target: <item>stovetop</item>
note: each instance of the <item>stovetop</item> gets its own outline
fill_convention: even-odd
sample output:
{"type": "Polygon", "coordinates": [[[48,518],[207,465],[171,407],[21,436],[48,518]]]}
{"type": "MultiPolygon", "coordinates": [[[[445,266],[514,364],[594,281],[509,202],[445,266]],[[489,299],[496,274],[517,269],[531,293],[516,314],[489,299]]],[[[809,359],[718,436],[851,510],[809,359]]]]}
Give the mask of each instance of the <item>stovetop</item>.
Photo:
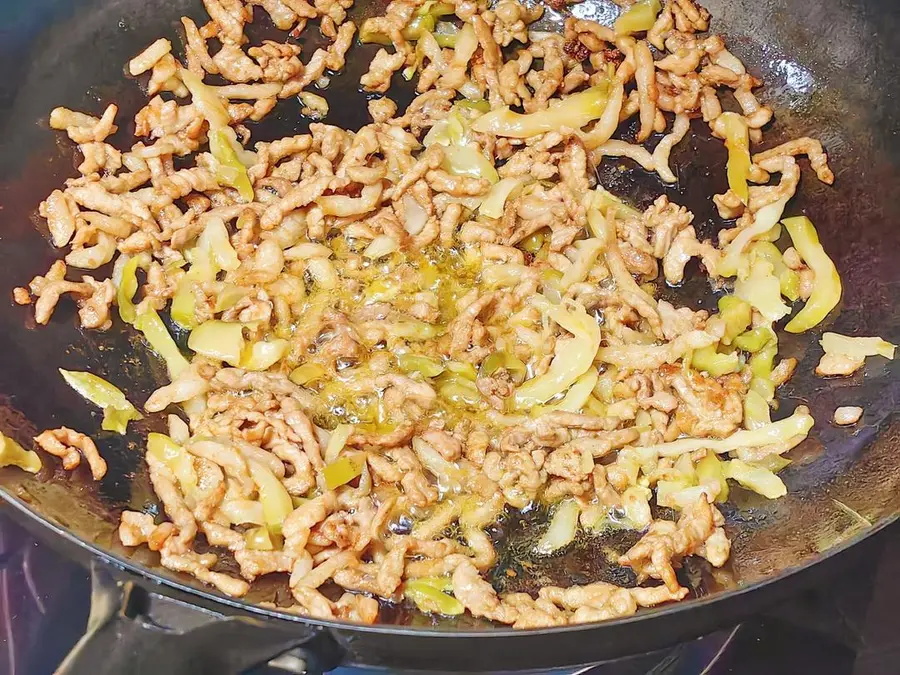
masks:
{"type": "MultiPolygon", "coordinates": [[[[796,675],[900,675],[900,583],[900,527],[895,526],[880,534],[867,557],[837,579],[792,598],[769,611],[742,623],[665,651],[580,669],[556,671],[568,675],[796,675]]],[[[41,675],[52,673],[85,630],[90,602],[90,573],[36,541],[0,511],[0,675],[41,675]]],[[[286,657],[256,671],[252,675],[281,675],[298,671],[298,664],[286,657]]],[[[365,675],[376,672],[355,668],[339,668],[330,675],[365,675]]]]}

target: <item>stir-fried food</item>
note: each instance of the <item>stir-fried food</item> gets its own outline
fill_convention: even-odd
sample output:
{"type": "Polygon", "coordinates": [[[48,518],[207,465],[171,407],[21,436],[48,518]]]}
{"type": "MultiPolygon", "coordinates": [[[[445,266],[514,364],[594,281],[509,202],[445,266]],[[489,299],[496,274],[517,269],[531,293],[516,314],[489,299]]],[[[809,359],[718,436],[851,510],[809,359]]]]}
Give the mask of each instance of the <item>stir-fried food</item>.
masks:
{"type": "MultiPolygon", "coordinates": [[[[296,613],[374,623],[381,602],[412,602],[424,613],[472,615],[524,628],[620,617],[688,595],[677,570],[689,555],[722,567],[731,550],[719,504],[728,499],[730,480],[773,500],[787,493],[778,472],[814,424],[805,406],[772,422],[776,388],[791,377],[797,361],[779,358],[775,324],[799,308],[785,328],[798,333],[820,324],[841,299],[841,280],[808,218],[788,217],[804,154],[821,182],[834,181],[822,144],[808,137],[756,152],[772,111],[755,96],[761,83],[709,28],[709,13],[691,0],[641,0],[624,10],[613,27],[569,16],[561,34],[531,30],[545,7],[512,1],[396,0],[358,27],[347,17],[350,0],[203,1],[210,18],[199,24],[184,16],[184,62],[165,38],[152,43],[127,65],[151,97],[135,118],[135,141],[129,150],[113,147],[117,108],[112,104],[98,117],[57,107],[49,122],[76,142],[84,158],[74,177],[39,206],[53,243],[67,254],[13,297],[45,324],[64,295],[76,301],[84,328],[106,331],[119,321],[134,328],[166,363],[170,379],[142,404],[148,415],[168,411],[168,433],[148,435],[145,461],[163,516],[127,511],[121,516],[121,542],[158,551],[163,565],[239,597],[263,574],[287,575],[296,613]],[[626,589],[606,583],[501,594],[487,580],[499,556],[486,530],[503,517],[542,502],[552,513],[533,555],[560,555],[581,532],[627,527],[643,535],[617,562],[634,570],[639,585],[626,589]],[[714,241],[699,238],[692,212],[662,196],[642,211],[598,184],[596,165],[626,157],[669,184],[679,180],[669,155],[702,122],[727,148],[727,192],[712,197],[722,217],[735,222],[714,241]],[[355,38],[380,45],[359,85],[370,93],[370,123],[355,131],[330,125],[327,78],[341,69],[355,38]],[[695,258],[719,292],[717,312],[676,305],[656,297],[656,282],[680,285],[695,258]],[[295,95],[311,119],[307,133],[253,143],[249,126],[295,95]],[[256,44],[244,33],[257,3],[288,36],[256,44]],[[313,21],[329,43],[306,56],[292,39],[313,21]],[[417,97],[403,110],[389,98],[397,77],[415,81],[417,97]],[[68,280],[69,268],[95,271],[112,262],[111,278],[68,280]],[[218,565],[223,555],[233,557],[240,576],[218,565]],[[168,328],[190,335],[180,348],[168,328]]],[[[120,433],[141,415],[122,390],[89,373],[61,371],[69,385],[104,412],[103,429],[120,433]]],[[[822,374],[850,374],[870,355],[894,356],[883,340],[825,334],[822,374]]],[[[107,469],[92,439],[65,427],[38,435],[37,444],[73,469],[84,456],[97,480],[107,469]]],[[[34,458],[7,439],[7,461],[35,471],[34,458]]],[[[834,422],[852,425],[860,414],[841,408],[834,422]]]]}

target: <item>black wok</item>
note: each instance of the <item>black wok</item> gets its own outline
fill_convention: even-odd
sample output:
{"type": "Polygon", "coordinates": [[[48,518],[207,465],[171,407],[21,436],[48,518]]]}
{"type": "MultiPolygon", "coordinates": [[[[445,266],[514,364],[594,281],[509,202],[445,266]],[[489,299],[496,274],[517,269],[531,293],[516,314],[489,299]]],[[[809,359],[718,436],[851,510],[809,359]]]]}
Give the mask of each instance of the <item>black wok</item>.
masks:
{"type": "MultiPolygon", "coordinates": [[[[134,334],[118,326],[107,334],[79,332],[72,306],[62,303],[49,328],[35,329],[28,312],[8,301],[0,303],[0,430],[27,444],[39,430],[67,424],[98,438],[111,470],[100,485],[64,473],[51,462],[34,478],[12,469],[0,471],[0,495],[22,522],[71,555],[94,565],[96,584],[91,633],[65,667],[65,672],[235,672],[297,646],[310,672],[343,663],[460,672],[547,668],[588,663],[667,645],[719,628],[826,574],[838,563],[838,555],[893,522],[900,511],[900,425],[894,414],[900,388],[900,366],[877,359],[851,379],[821,380],[810,375],[820,353],[818,333],[782,339],[784,353],[800,358],[799,374],[781,391],[782,415],[801,402],[809,405],[818,421],[811,438],[792,453],[794,464],[783,472],[789,496],[771,503],[737,489],[726,513],[734,545],[730,569],[712,577],[705,568],[687,568],[695,598],[607,623],[522,632],[466,623],[432,625],[424,618],[402,613],[387,617],[406,625],[360,626],[302,618],[231,599],[160,568],[148,551],[127,551],[114,534],[118,512],[128,505],[142,509],[155,501],[142,469],[140,437],[160,421],[148,420],[126,437],[99,432],[100,418],[57,376],[56,367],[88,370],[130,384],[129,398],[141,403],[165,374],[134,334]],[[835,406],[864,405],[866,413],[856,430],[839,429],[828,423],[835,406]],[[185,624],[185,607],[194,610],[185,624]]],[[[842,306],[820,329],[900,340],[900,308],[892,296],[900,281],[900,78],[900,10],[892,0],[707,0],[716,31],[725,33],[732,49],[767,84],[761,97],[776,109],[776,122],[766,136],[766,146],[807,133],[824,141],[837,176],[833,189],[819,184],[807,173],[789,212],[811,216],[846,285],[842,306]]],[[[0,288],[10,290],[45,270],[56,256],[35,213],[38,202],[73,172],[73,147],[47,128],[46,115],[56,104],[97,113],[111,100],[119,104],[120,139],[131,138],[131,118],[144,99],[138,84],[123,77],[123,63],[161,34],[181,43],[178,20],[182,14],[204,17],[199,1],[179,0],[156,3],[127,0],[3,0],[0,11],[0,288]]],[[[643,206],[663,191],[692,210],[707,235],[722,226],[708,196],[723,189],[724,149],[699,131],[672,153],[679,183],[669,188],[635,168],[622,174],[602,166],[600,175],[608,188],[643,206]]],[[[364,99],[355,86],[372,53],[358,46],[349,53],[347,70],[328,88],[332,123],[356,128],[366,121],[364,99]]],[[[264,141],[303,129],[297,105],[287,102],[253,136],[264,141]]],[[[596,571],[584,546],[547,574],[591,576],[596,571]]],[[[576,13],[610,19],[615,15],[607,0],[588,0],[576,13]]],[[[271,599],[279,590],[263,586],[250,600],[271,599]]],[[[700,280],[683,290],[706,303],[700,280]]]]}

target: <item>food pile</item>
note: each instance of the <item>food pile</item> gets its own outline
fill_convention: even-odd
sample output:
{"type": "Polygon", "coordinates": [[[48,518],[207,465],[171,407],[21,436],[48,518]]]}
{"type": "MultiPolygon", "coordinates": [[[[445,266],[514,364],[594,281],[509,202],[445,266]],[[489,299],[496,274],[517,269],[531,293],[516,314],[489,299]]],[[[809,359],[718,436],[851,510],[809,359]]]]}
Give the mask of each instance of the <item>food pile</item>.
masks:
{"type": "MultiPolygon", "coordinates": [[[[412,601],[423,613],[473,615],[520,628],[609,619],[688,595],[675,573],[687,555],[722,567],[731,553],[720,510],[731,480],[772,500],[785,494],[783,455],[806,437],[814,422],[805,406],[773,423],[776,388],[791,377],[797,362],[779,358],[775,324],[798,308],[784,329],[801,333],[819,324],[841,299],[841,281],[807,217],[784,217],[799,183],[801,154],[823,183],[835,180],[820,142],[807,137],[752,153],[773,113],[753,93],[761,84],[709,29],[709,13],[691,0],[625,2],[614,27],[572,17],[564,5],[396,0],[357,27],[347,16],[349,0],[203,0],[209,16],[199,24],[184,16],[184,60],[161,38],[127,64],[150,98],[136,116],[135,144],[123,151],[106,142],[117,129],[114,103],[99,117],[57,107],[49,121],[80,147],[79,173],[40,204],[54,245],[68,252],[14,297],[46,325],[63,296],[76,301],[83,328],[100,330],[128,323],[165,362],[171,379],[142,405],[148,415],[168,411],[168,434],[148,434],[145,463],[165,516],[126,510],[119,531],[123,544],[158,550],[162,564],[240,598],[262,574],[289,574],[293,603],[287,610],[316,617],[376,622],[381,602],[412,601]],[[634,589],[603,583],[500,595],[485,578],[498,559],[489,526],[541,501],[553,512],[535,555],[562,555],[580,531],[635,530],[644,535],[617,560],[638,575],[634,589]],[[628,157],[665,183],[677,182],[668,156],[690,131],[701,120],[727,147],[728,192],[712,196],[722,217],[734,222],[713,241],[699,241],[691,212],[663,196],[641,211],[597,184],[596,165],[628,157]],[[370,93],[371,123],[354,132],[328,124],[328,78],[342,67],[355,40],[381,45],[359,85],[370,93]],[[698,311],[655,298],[656,283],[679,285],[695,258],[719,292],[718,312],[698,311]],[[250,126],[294,95],[302,100],[310,132],[268,141],[253,141],[250,126]],[[286,34],[283,42],[252,43],[244,29],[264,14],[286,34]],[[400,78],[414,81],[418,95],[403,111],[390,99],[390,86],[400,78]],[[307,56],[293,40],[304,30],[318,30],[330,43],[307,56]],[[531,30],[545,11],[567,15],[563,34],[531,30]],[[112,275],[102,279],[69,269],[96,270],[112,262],[112,275]],[[236,560],[239,577],[217,566],[225,554],[236,560]],[[184,352],[172,338],[172,326],[189,334],[184,352]],[[677,520],[655,518],[660,506],[675,510],[677,520]]],[[[62,371],[67,382],[104,412],[103,429],[120,433],[141,414],[119,387],[89,373],[62,371]]],[[[871,354],[893,355],[893,346],[875,338],[849,338],[826,333],[821,375],[850,374],[871,354]]],[[[93,439],[63,427],[37,436],[37,445],[74,469],[83,456],[97,480],[107,469],[93,439]]],[[[36,472],[41,458],[5,438],[2,457],[36,472]]]]}

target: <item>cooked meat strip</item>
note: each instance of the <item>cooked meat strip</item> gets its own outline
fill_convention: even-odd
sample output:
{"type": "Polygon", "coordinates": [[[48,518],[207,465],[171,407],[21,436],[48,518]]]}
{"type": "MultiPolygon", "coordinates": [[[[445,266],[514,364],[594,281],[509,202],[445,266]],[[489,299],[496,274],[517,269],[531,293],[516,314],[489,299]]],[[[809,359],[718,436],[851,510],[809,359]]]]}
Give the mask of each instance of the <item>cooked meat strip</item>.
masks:
{"type": "Polygon", "coordinates": [[[94,480],[101,480],[107,472],[107,464],[100,454],[93,440],[84,434],[65,427],[51,430],[46,430],[33,439],[45,451],[62,459],[64,469],[73,470],[79,466],[83,456],[87,461],[94,480]]]}
{"type": "MultiPolygon", "coordinates": [[[[488,6],[464,0],[443,8],[416,0],[394,0],[360,25],[361,41],[379,44],[361,79],[372,122],[352,131],[329,123],[338,102],[328,91],[329,80],[342,69],[356,34],[349,0],[204,0],[206,19],[182,17],[184,48],[165,38],[139,45],[127,71],[146,82],[147,100],[134,117],[134,140],[120,147],[115,104],[94,115],[57,107],[49,122],[78,146],[77,171],[37,208],[60,260],[12,295],[17,304],[34,306],[36,324],[48,323],[61,296],[73,296],[82,328],[106,331],[120,317],[160,356],[160,382],[142,406],[150,416],[177,405],[167,437],[149,437],[146,459],[160,517],[126,510],[118,526],[122,543],[159,551],[161,564],[239,598],[264,574],[288,574],[294,605],[285,610],[324,619],[375,622],[379,599],[416,603],[411,580],[435,577],[471,615],[525,629],[603,620],[685,597],[674,571],[691,554],[723,566],[732,547],[720,512],[708,502],[723,492],[698,469],[707,450],[679,451],[707,439],[738,439],[728,461],[762,462],[799,444],[807,433],[781,438],[756,405],[794,375],[797,359],[772,357],[779,292],[799,301],[816,300],[817,279],[806,248],[776,250],[759,220],[783,201],[787,218],[807,163],[824,184],[835,180],[821,141],[803,136],[733,162],[745,145],[764,148],[772,113],[755,78],[710,26],[710,14],[692,0],[667,1],[647,34],[622,35],[593,19],[568,17],[560,35],[530,30],[544,8],[510,0],[488,6]],[[489,582],[502,545],[488,534],[498,518],[542,503],[589,526],[620,514],[644,535],[619,561],[662,585],[621,588],[604,582],[500,596],[489,582]],[[691,212],[666,195],[635,209],[624,179],[605,186],[603,162],[634,163],[675,187],[692,152],[683,141],[700,118],[730,153],[728,191],[712,197],[721,217],[737,221],[711,242],[691,212]],[[658,297],[659,283],[682,284],[694,257],[723,299],[717,312],[658,297]],[[294,96],[314,120],[305,133],[258,142],[256,125],[294,96]],[[396,72],[415,80],[416,95],[403,110],[387,96],[396,72]],[[452,11],[456,46],[443,48],[447,17],[429,31],[429,15],[452,11]],[[219,548],[241,577],[222,574],[206,545],[219,548]],[[322,40],[306,55],[303,30],[316,23],[322,40]],[[678,521],[653,520],[656,506],[674,507],[678,521]],[[175,323],[189,333],[186,348],[166,334],[175,323]],[[756,434],[770,440],[763,446],[741,445],[756,434]],[[66,279],[70,266],[96,274],[66,279]],[[249,29],[253,21],[271,22],[274,31],[249,29]],[[724,112],[730,89],[737,112],[724,112]]],[[[91,439],[63,427],[35,439],[72,469],[85,457],[97,479],[106,469],[91,439]]],[[[820,375],[851,375],[864,360],[827,354],[816,369],[820,375]]],[[[840,408],[832,421],[855,424],[860,413],[840,408]]]]}

